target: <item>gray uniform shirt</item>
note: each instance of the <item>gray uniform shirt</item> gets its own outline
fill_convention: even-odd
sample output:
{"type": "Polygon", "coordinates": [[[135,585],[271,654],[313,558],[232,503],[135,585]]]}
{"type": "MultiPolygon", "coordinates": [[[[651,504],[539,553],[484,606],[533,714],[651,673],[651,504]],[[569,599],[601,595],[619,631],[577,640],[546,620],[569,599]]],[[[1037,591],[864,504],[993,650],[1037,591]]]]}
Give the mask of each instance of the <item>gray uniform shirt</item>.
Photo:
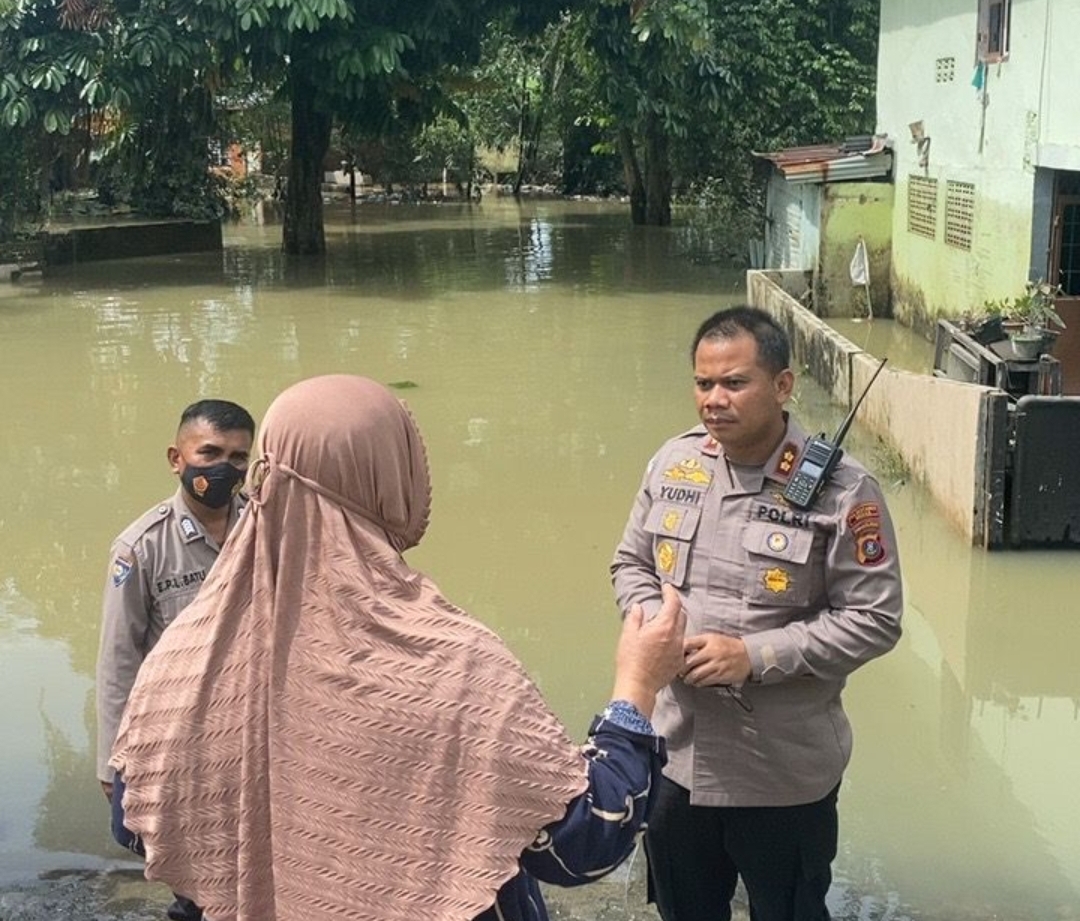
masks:
{"type": "MultiPolygon", "coordinates": [[[[184,501],[181,489],[169,499],[149,510],[122,532],[112,545],[105,587],[96,679],[97,731],[97,777],[111,783],[115,772],[107,765],[120,720],[139,667],[166,627],[193,600],[221,549],[206,532],[184,501]]],[[[245,500],[237,496],[230,510],[229,529],[235,524],[245,500]]]]}
{"type": "Polygon", "coordinates": [[[900,568],[893,528],[879,485],[860,464],[844,456],[813,508],[804,512],[789,505],[781,494],[806,442],[806,434],[790,419],[784,440],[763,467],[742,467],[728,462],[721,448],[701,426],[667,442],[651,460],[611,567],[620,610],[640,601],[649,613],[659,606],[659,583],[668,581],[679,588],[688,617],[687,635],[716,631],[743,639],[752,664],[751,680],[740,688],[693,688],[677,680],[660,693],[652,720],[658,733],[667,737],[669,760],[664,774],[690,791],[692,804],[711,806],[786,806],[818,801],[838,783],[851,753],[851,729],[840,702],[846,676],[866,662],[892,648],[898,640],[903,607],[900,568]]]}

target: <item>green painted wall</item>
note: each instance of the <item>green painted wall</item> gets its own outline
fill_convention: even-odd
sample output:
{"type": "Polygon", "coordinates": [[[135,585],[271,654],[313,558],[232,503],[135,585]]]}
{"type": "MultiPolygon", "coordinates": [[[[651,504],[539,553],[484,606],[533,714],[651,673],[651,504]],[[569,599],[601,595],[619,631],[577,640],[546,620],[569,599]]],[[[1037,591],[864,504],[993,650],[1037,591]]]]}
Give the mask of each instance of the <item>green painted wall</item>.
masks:
{"type": "Polygon", "coordinates": [[[823,185],[819,261],[815,292],[815,308],[820,315],[834,317],[865,317],[869,314],[865,288],[851,284],[850,266],[860,234],[866,244],[870,269],[870,306],[874,316],[891,316],[890,273],[894,188],[891,183],[863,182],[846,182],[823,185]]]}
{"type": "Polygon", "coordinates": [[[1032,216],[1032,180],[1026,173],[1018,176],[1001,176],[991,198],[986,186],[994,185],[983,176],[960,175],[961,180],[974,182],[976,189],[970,251],[947,244],[944,239],[945,179],[939,180],[936,233],[933,240],[909,232],[907,214],[908,176],[897,176],[893,253],[892,258],[894,313],[897,319],[918,330],[931,335],[938,318],[954,318],[966,312],[978,311],[986,300],[1019,295],[1023,290],[1031,260],[1032,216]]]}

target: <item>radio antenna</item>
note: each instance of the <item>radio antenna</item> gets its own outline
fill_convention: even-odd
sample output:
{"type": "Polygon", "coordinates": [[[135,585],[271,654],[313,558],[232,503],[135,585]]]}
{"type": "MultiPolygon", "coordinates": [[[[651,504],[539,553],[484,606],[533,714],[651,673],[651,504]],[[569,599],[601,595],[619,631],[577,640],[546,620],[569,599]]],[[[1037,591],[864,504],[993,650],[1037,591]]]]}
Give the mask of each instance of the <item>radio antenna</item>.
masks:
{"type": "Polygon", "coordinates": [[[839,446],[846,435],[853,421],[856,414],[872,385],[888,360],[887,357],[882,359],[870,380],[845,418],[839,427],[833,439],[833,444],[839,446]]]}

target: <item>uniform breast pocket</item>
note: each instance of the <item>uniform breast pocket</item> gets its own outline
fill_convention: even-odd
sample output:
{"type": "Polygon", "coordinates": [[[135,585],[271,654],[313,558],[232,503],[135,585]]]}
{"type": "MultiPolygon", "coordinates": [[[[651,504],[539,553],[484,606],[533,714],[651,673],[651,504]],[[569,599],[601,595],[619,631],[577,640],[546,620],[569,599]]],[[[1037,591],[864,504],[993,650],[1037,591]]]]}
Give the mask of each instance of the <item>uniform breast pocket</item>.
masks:
{"type": "Polygon", "coordinates": [[[175,619],[195,598],[200,586],[196,584],[180,590],[175,590],[161,597],[158,602],[163,624],[168,627],[175,619]]]}
{"type": "Polygon", "coordinates": [[[681,587],[686,581],[691,546],[699,524],[701,513],[700,508],[671,504],[657,504],[652,507],[645,523],[645,531],[652,535],[655,571],[661,580],[681,587]]]}
{"type": "Polygon", "coordinates": [[[749,603],[774,607],[805,606],[816,594],[819,587],[815,585],[820,567],[815,565],[814,544],[814,532],[809,529],[784,527],[768,521],[749,522],[744,535],[743,546],[747,556],[745,598],[749,603]]]}

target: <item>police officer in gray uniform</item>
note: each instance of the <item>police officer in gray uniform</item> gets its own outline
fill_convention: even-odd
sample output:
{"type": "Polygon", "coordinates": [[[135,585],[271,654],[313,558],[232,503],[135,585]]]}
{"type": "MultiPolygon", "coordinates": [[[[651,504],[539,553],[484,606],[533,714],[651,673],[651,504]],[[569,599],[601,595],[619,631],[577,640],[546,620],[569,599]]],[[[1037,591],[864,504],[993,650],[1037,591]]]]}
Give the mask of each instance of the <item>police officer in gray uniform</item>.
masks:
{"type": "MultiPolygon", "coordinates": [[[[123,826],[121,778],[116,778],[108,762],[124,708],[141,663],[166,628],[194,598],[242,510],[245,499],[241,493],[254,438],[255,424],[250,414],[237,404],[221,400],[201,400],[183,410],[174,443],[167,450],[167,460],[181,483],[175,494],[141,516],[120,534],[112,545],[105,587],[97,672],[97,775],[112,806],[112,832],[119,843],[141,854],[141,842],[123,826]]],[[[167,915],[177,921],[198,921],[202,913],[192,901],[178,895],[167,915]]]]}
{"type": "Polygon", "coordinates": [[[838,834],[836,796],[851,750],[851,730],[840,700],[847,675],[898,642],[902,609],[901,575],[892,524],[878,483],[860,464],[845,455],[809,510],[786,501],[782,491],[796,468],[808,437],[782,408],[794,389],[788,337],[768,314],[749,306],[717,312],[700,326],[692,346],[696,402],[702,425],[668,441],[650,462],[612,566],[617,602],[624,613],[636,601],[648,610],[658,608],[661,582],[679,588],[687,616],[684,671],[658,698],[652,722],[667,739],[669,758],[646,835],[650,896],[665,921],[728,921],[738,877],[743,877],[755,921],[824,921],[838,834]]]}

